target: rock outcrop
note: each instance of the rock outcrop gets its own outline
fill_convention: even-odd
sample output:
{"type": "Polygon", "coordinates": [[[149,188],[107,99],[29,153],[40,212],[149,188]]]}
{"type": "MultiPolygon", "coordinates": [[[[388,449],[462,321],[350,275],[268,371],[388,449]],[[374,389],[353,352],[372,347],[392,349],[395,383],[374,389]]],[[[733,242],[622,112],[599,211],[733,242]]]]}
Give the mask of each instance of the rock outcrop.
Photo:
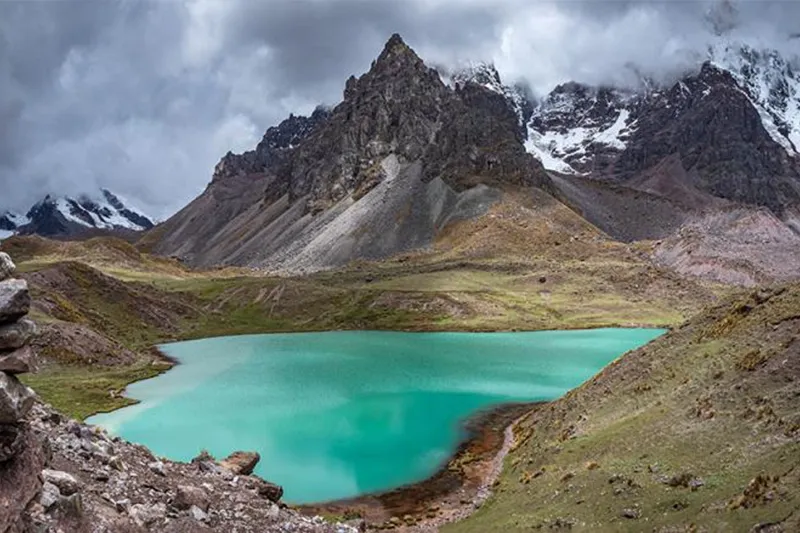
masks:
{"type": "MultiPolygon", "coordinates": [[[[318,517],[303,516],[280,503],[282,488],[254,476],[234,473],[205,452],[189,463],[179,463],[156,457],[146,448],[109,435],[102,429],[66,419],[47,406],[37,402],[27,417],[31,437],[49,452],[45,461],[33,462],[37,469],[22,480],[29,484],[40,476],[42,480],[25,494],[38,493],[38,499],[22,511],[22,520],[37,531],[104,532],[115,533],[119,531],[144,532],[223,532],[262,533],[291,531],[302,533],[356,533],[356,529],[344,524],[329,523],[318,517]]],[[[240,453],[240,457],[252,466],[255,455],[240,453]]],[[[0,477],[0,504],[4,493],[4,478],[0,477]]],[[[0,532],[6,532],[0,521],[0,532]]]]}
{"type": "Polygon", "coordinates": [[[34,392],[18,380],[17,375],[36,370],[35,354],[28,344],[35,332],[33,323],[23,318],[29,311],[31,300],[26,281],[11,279],[15,272],[15,266],[8,254],[0,253],[0,532],[20,532],[26,529],[25,513],[40,491],[41,484],[39,477],[44,461],[44,454],[38,440],[32,432],[26,419],[34,404],[34,392]]]}

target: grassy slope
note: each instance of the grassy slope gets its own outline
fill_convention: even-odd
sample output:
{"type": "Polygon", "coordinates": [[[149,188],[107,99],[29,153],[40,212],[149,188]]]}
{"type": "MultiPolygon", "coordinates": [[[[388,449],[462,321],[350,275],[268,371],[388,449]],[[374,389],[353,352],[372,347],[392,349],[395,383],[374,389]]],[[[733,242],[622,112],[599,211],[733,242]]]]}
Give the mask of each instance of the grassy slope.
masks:
{"type": "Polygon", "coordinates": [[[739,299],[710,310],[649,345],[624,356],[583,386],[531,415],[516,429],[516,441],[494,495],[471,519],[446,527],[446,532],[525,531],[541,529],[599,531],[749,531],[757,524],[782,522],[780,531],[800,531],[800,330],[800,284],[739,299]],[[702,480],[702,486],[693,488],[666,484],[671,477],[678,481],[685,474],[683,481],[702,480]],[[625,509],[640,518],[623,518],[625,509]]]}
{"type": "Polygon", "coordinates": [[[264,277],[242,269],[223,269],[205,272],[188,271],[177,262],[144,254],[125,242],[109,239],[63,243],[37,238],[12,238],[1,247],[13,255],[31,286],[35,302],[33,315],[45,331],[40,351],[46,361],[43,371],[26,379],[46,400],[75,417],[116,408],[130,401],[119,394],[126,383],[163,371],[164,363],[149,349],[153,344],[173,340],[242,333],[348,329],[459,330],[522,330],[630,325],[674,326],[717,297],[720,289],[676,278],[651,266],[637,249],[612,241],[548,196],[512,195],[479,220],[458,223],[444,228],[434,249],[378,263],[356,263],[344,270],[299,278],[264,277]]]}

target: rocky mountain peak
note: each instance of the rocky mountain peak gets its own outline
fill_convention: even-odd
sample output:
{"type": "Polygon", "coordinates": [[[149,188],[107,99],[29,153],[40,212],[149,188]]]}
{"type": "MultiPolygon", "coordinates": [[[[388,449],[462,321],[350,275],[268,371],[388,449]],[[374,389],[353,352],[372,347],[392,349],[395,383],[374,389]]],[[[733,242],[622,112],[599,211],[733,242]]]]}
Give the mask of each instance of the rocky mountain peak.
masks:
{"type": "Polygon", "coordinates": [[[359,78],[352,76],[347,80],[344,93],[344,101],[348,102],[370,93],[376,93],[389,100],[406,97],[411,88],[415,94],[441,90],[444,86],[435,70],[427,66],[422,60],[402,39],[398,34],[394,34],[386,44],[382,52],[372,64],[370,70],[359,78]]]}

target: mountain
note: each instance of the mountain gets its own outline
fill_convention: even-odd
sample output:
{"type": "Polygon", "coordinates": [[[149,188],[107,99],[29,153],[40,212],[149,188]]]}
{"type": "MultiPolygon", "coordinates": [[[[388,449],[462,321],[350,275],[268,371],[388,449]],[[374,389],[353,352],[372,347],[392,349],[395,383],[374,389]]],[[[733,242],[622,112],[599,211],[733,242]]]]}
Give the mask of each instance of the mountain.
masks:
{"type": "MultiPolygon", "coordinates": [[[[564,83],[536,102],[523,87],[504,85],[493,65],[477,62],[458,72],[441,74],[428,66],[395,34],[366,74],[348,79],[341,104],[331,109],[319,108],[309,117],[292,116],[267,132],[254,150],[239,155],[228,153],[220,161],[206,190],[182,211],[143,237],[142,246],[159,254],[179,257],[196,266],[240,265],[293,274],[340,267],[356,259],[379,260],[412,250],[431,249],[453,223],[482,217],[502,206],[513,211],[508,199],[544,193],[561,202],[614,239],[625,242],[652,241],[651,260],[679,272],[742,284],[797,277],[800,263],[800,156],[797,151],[798,68],[776,53],[731,46],[712,49],[698,68],[671,84],[660,85],[643,78],[639,89],[595,87],[575,82],[564,83]],[[703,228],[716,230],[715,239],[699,238],[703,228]]],[[[508,243],[496,242],[497,254],[508,243]]]]}
{"type": "MultiPolygon", "coordinates": [[[[800,203],[800,78],[796,63],[782,58],[776,51],[757,51],[750,47],[727,44],[712,48],[699,71],[690,73],[670,86],[659,87],[647,82],[637,91],[570,83],[559,86],[537,105],[529,122],[527,148],[550,170],[564,174],[584,176],[625,186],[672,200],[688,210],[733,203],[768,208],[779,217],[800,203]]],[[[665,234],[654,231],[651,236],[660,237],[665,234]]]]}
{"type": "Polygon", "coordinates": [[[501,199],[504,189],[547,184],[542,168],[523,148],[524,132],[516,109],[505,95],[472,80],[449,87],[395,34],[367,73],[347,80],[342,102],[331,110],[319,109],[309,117],[291,117],[268,131],[255,150],[240,155],[228,154],[217,165],[211,183],[199,197],[149,235],[145,241],[157,253],[179,256],[194,265],[237,264],[294,272],[318,270],[343,265],[356,258],[377,259],[429,245],[448,223],[479,216],[501,199]]]}
{"type": "Polygon", "coordinates": [[[0,238],[6,238],[14,234],[28,235],[33,234],[55,238],[68,238],[92,235],[101,232],[131,233],[150,229],[155,225],[148,217],[126,204],[116,195],[105,189],[101,189],[97,195],[63,196],[47,196],[36,204],[24,215],[8,212],[0,216],[0,238]]]}

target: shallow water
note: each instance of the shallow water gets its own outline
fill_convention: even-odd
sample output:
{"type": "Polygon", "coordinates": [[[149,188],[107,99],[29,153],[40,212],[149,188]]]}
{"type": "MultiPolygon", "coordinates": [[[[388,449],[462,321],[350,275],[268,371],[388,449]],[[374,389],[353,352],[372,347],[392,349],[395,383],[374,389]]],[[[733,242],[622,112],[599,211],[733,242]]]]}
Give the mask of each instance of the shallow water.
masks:
{"type": "Polygon", "coordinates": [[[255,473],[284,486],[286,502],[306,503],[343,498],[396,487],[427,478],[450,456],[463,436],[460,422],[480,409],[506,402],[551,400],[576,387],[622,353],[642,345],[664,332],[656,329],[599,329],[591,330],[511,333],[442,333],[342,332],[260,335],[217,338],[163,345],[162,350],[182,363],[160,377],[130,385],[127,393],[142,403],[88,420],[128,440],[145,444],[157,454],[177,460],[190,460],[203,448],[220,458],[236,450],[257,450],[262,456],[255,473]]]}

